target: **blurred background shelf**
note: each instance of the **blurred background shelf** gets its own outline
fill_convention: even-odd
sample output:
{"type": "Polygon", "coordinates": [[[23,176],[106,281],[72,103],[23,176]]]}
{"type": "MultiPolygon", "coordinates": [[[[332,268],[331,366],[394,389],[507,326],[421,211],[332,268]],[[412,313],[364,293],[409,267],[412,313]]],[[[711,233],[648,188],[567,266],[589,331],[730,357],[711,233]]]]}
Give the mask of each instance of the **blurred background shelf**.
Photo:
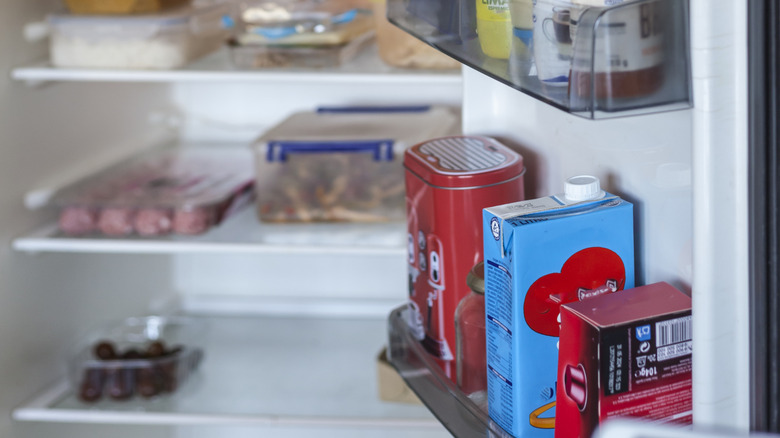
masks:
{"type": "Polygon", "coordinates": [[[253,70],[239,70],[231,65],[228,48],[225,47],[180,69],[168,70],[135,70],[56,68],[51,66],[47,61],[16,68],[11,73],[13,79],[27,82],[31,84],[52,81],[83,82],[232,82],[303,83],[314,82],[319,84],[338,83],[403,84],[430,84],[460,86],[462,81],[460,70],[425,70],[396,68],[387,66],[379,58],[377,48],[374,46],[367,49],[353,60],[339,67],[314,69],[298,68],[273,68],[253,70]]]}
{"type": "Polygon", "coordinates": [[[316,254],[387,255],[405,257],[405,223],[398,222],[353,224],[349,223],[276,224],[259,223],[254,208],[248,207],[205,234],[196,236],[170,236],[150,238],[131,237],[125,238],[115,238],[103,236],[83,237],[71,237],[60,235],[54,223],[12,241],[14,249],[25,252],[106,253],[181,254],[185,253],[292,254],[316,254]]]}

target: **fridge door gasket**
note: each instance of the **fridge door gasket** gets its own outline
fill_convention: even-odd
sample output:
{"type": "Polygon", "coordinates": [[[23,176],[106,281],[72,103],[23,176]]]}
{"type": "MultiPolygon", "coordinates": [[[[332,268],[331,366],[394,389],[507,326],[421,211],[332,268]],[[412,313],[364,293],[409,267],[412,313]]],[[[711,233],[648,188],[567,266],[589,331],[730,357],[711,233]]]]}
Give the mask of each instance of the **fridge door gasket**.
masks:
{"type": "Polygon", "coordinates": [[[751,221],[750,225],[751,265],[750,279],[751,327],[751,429],[780,433],[780,378],[778,374],[780,347],[780,297],[779,260],[780,242],[780,219],[777,212],[780,207],[780,160],[777,149],[780,124],[780,86],[777,81],[780,70],[780,62],[777,55],[780,48],[780,27],[777,20],[780,15],[780,8],[775,1],[755,1],[748,4],[749,35],[748,56],[748,87],[750,103],[749,149],[750,159],[750,201],[751,221]]]}

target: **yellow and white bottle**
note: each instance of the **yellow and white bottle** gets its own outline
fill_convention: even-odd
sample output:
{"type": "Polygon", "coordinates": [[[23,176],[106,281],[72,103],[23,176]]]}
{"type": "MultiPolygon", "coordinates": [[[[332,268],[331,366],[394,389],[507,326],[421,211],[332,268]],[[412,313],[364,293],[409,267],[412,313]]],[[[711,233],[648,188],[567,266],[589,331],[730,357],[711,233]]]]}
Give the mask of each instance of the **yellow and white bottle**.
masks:
{"type": "Polygon", "coordinates": [[[508,0],[476,0],[476,5],[477,33],[483,53],[488,56],[501,59],[508,59],[511,51],[512,28],[508,0]]]}

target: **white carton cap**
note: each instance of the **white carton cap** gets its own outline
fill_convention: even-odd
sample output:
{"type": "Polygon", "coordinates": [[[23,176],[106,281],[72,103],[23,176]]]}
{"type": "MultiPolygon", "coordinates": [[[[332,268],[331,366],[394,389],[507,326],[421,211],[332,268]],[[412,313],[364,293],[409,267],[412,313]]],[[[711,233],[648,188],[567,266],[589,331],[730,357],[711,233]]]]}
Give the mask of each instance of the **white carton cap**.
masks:
{"type": "Polygon", "coordinates": [[[566,179],[565,186],[564,195],[567,200],[576,201],[584,201],[603,197],[605,194],[600,187],[600,182],[598,178],[590,175],[580,175],[566,179]]]}

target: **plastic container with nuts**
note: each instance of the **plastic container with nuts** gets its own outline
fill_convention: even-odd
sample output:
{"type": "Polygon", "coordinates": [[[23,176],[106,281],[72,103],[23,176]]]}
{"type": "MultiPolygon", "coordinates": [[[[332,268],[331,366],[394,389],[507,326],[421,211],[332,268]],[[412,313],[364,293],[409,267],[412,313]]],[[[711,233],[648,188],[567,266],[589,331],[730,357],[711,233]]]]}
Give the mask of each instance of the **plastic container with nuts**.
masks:
{"type": "Polygon", "coordinates": [[[459,124],[457,114],[450,108],[422,105],[403,107],[347,107],[321,108],[313,112],[302,112],[294,114],[267,132],[255,142],[256,162],[256,184],[258,217],[265,222],[369,222],[400,221],[405,218],[405,194],[402,158],[406,148],[427,139],[457,133],[459,124]]]}
{"type": "Polygon", "coordinates": [[[202,338],[205,327],[196,320],[183,317],[150,316],[131,318],[93,331],[77,344],[68,363],[68,375],[77,398],[83,402],[94,403],[104,400],[125,401],[135,398],[148,399],[172,394],[179,390],[197,369],[203,358],[203,348],[197,341],[202,338]]]}
{"type": "Polygon", "coordinates": [[[104,235],[121,237],[134,235],[143,236],[158,236],[172,234],[190,235],[203,233],[216,226],[237,210],[251,203],[254,193],[254,175],[251,152],[248,148],[218,147],[171,147],[151,150],[83,180],[59,192],[52,201],[60,210],[58,225],[61,233],[69,236],[104,235]]]}

